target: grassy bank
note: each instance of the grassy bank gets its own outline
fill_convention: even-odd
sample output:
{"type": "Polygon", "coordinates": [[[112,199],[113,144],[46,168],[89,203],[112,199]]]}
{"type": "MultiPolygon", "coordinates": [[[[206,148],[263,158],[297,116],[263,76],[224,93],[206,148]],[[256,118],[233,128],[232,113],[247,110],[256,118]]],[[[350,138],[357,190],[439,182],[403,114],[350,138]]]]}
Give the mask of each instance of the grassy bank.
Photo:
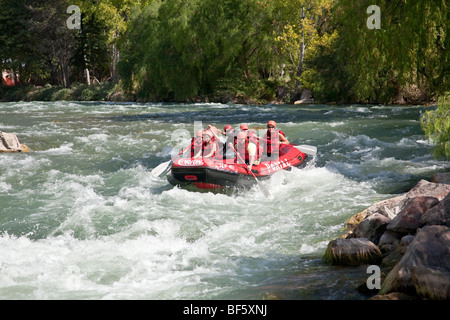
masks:
{"type": "MultiPolygon", "coordinates": [[[[42,86],[22,86],[10,87],[0,86],[0,102],[26,101],[57,101],[61,100],[72,101],[116,101],[151,102],[148,98],[142,97],[138,94],[126,93],[119,84],[105,82],[100,84],[89,86],[85,84],[76,83],[67,88],[60,86],[53,86],[49,84],[42,86]]],[[[278,83],[270,81],[254,81],[247,83],[224,83],[212,95],[194,97],[184,102],[213,102],[230,103],[251,104],[284,103],[289,103],[290,95],[280,95],[276,92],[280,91],[278,83]]],[[[174,102],[168,100],[162,102],[174,102]]]]}
{"type": "MultiPolygon", "coordinates": [[[[240,80],[223,80],[214,92],[208,95],[197,96],[184,101],[172,100],[152,100],[138,93],[129,93],[124,90],[121,85],[107,82],[89,86],[85,84],[75,83],[68,88],[48,84],[44,86],[35,86],[27,85],[11,87],[0,86],[0,102],[27,101],[58,101],[62,100],[71,101],[100,101],[123,102],[184,102],[188,103],[197,102],[212,102],[246,104],[292,104],[301,98],[300,94],[295,94],[293,88],[289,87],[288,83],[278,81],[268,80],[238,81],[240,80]]],[[[436,103],[437,102],[421,99],[421,97],[407,94],[408,99],[397,101],[393,98],[391,104],[420,104],[427,105],[436,103]]],[[[365,103],[360,101],[322,101],[316,99],[315,103],[328,104],[340,104],[365,103]]]]}
{"type": "Polygon", "coordinates": [[[134,101],[135,99],[132,95],[124,94],[119,85],[111,83],[105,83],[89,86],[85,84],[76,83],[67,88],[60,86],[53,86],[49,84],[42,86],[28,86],[4,87],[0,87],[0,101],[4,102],[21,101],[57,101],[61,100],[74,101],[134,101]]]}

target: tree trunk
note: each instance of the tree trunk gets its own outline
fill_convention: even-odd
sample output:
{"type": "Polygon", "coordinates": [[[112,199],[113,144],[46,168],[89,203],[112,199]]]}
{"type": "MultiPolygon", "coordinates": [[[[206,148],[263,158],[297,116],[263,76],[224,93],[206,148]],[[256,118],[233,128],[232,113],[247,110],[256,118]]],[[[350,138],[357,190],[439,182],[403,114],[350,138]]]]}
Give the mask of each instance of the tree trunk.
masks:
{"type": "Polygon", "coordinates": [[[112,60],[110,66],[110,74],[111,78],[114,83],[118,83],[119,79],[119,78],[116,66],[119,60],[120,54],[116,44],[114,42],[112,45],[112,60]]]}
{"type": "Polygon", "coordinates": [[[86,82],[89,87],[91,85],[90,76],[89,70],[87,66],[86,66],[84,71],[86,79],[86,82]]]}
{"type": "MultiPolygon", "coordinates": [[[[304,28],[302,27],[302,31],[301,34],[302,40],[300,44],[300,60],[297,68],[296,75],[296,79],[295,92],[298,92],[300,84],[299,78],[302,74],[303,72],[303,68],[305,52],[305,41],[304,28]]],[[[305,11],[303,6],[302,8],[301,15],[302,25],[303,25],[304,20],[305,16],[305,11]]]]}

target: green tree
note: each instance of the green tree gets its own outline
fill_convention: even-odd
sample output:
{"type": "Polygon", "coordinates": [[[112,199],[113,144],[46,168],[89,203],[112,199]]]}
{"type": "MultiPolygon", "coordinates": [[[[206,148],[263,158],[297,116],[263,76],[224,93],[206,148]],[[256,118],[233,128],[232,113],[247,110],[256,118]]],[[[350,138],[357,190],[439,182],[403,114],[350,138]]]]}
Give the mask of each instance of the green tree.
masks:
{"type": "Polygon", "coordinates": [[[334,65],[340,69],[337,73],[345,76],[345,81],[351,85],[342,98],[348,101],[366,102],[373,103],[378,102],[389,103],[394,101],[394,97],[405,94],[408,90],[414,89],[421,92],[420,98],[429,99],[443,93],[449,86],[449,50],[450,40],[446,30],[449,23],[449,9],[446,1],[394,1],[382,0],[372,1],[366,0],[360,1],[342,0],[335,3],[333,19],[339,35],[334,44],[335,52],[331,55],[334,59],[334,65]],[[377,5],[381,12],[381,29],[368,29],[367,24],[368,15],[367,8],[371,5],[377,5]]]}
{"type": "Polygon", "coordinates": [[[14,74],[20,74],[21,82],[37,81],[50,75],[50,70],[47,69],[46,62],[38,49],[39,37],[41,34],[37,35],[31,32],[31,27],[30,23],[34,18],[32,12],[27,5],[28,1],[22,0],[14,1],[0,1],[0,57],[1,69],[13,70],[14,74]]]}
{"type": "Polygon", "coordinates": [[[449,161],[450,157],[450,92],[440,98],[438,106],[435,110],[426,111],[421,118],[421,126],[429,140],[435,144],[434,155],[438,158],[445,156],[449,161]]]}
{"type": "Polygon", "coordinates": [[[272,55],[267,55],[267,50],[270,46],[267,35],[268,20],[265,12],[256,0],[229,0],[217,2],[212,0],[196,1],[171,0],[173,1],[155,1],[132,15],[130,25],[125,35],[126,40],[121,44],[121,57],[119,68],[124,87],[135,91],[139,98],[148,99],[184,100],[214,92],[221,79],[233,77],[250,79],[260,77],[270,68],[272,55]]]}
{"type": "Polygon", "coordinates": [[[329,46],[337,34],[336,30],[327,30],[327,19],[331,18],[330,11],[333,0],[277,0],[272,2],[273,9],[276,13],[277,21],[277,26],[275,38],[286,61],[290,72],[290,78],[295,81],[295,86],[294,91],[298,92],[301,83],[305,87],[309,87],[313,86],[311,79],[311,64],[309,63],[316,55],[319,46],[329,46]]]}
{"type": "Polygon", "coordinates": [[[69,0],[49,0],[44,2],[40,1],[29,1],[27,5],[27,11],[29,9],[30,17],[26,24],[27,30],[38,41],[33,41],[34,45],[35,55],[41,60],[46,71],[50,73],[50,82],[68,87],[70,83],[70,64],[75,51],[75,34],[73,30],[69,30],[66,25],[66,18],[67,20],[66,10],[69,5],[69,0]]]}

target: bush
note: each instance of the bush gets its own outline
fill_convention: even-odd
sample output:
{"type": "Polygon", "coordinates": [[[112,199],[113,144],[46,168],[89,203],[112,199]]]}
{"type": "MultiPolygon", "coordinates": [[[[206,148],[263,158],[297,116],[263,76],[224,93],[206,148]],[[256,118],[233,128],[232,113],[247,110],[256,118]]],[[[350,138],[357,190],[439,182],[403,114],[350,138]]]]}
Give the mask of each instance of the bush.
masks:
{"type": "Polygon", "coordinates": [[[52,94],[51,100],[53,101],[64,100],[71,100],[72,96],[72,90],[67,88],[64,88],[52,94]]]}
{"type": "Polygon", "coordinates": [[[447,92],[444,96],[440,98],[438,107],[434,110],[426,111],[421,118],[421,126],[429,140],[435,144],[434,155],[438,158],[445,156],[449,161],[450,157],[450,92],[447,92]]]}
{"type": "Polygon", "coordinates": [[[95,100],[95,92],[91,89],[87,88],[82,91],[80,98],[80,100],[85,101],[90,101],[95,100]]]}

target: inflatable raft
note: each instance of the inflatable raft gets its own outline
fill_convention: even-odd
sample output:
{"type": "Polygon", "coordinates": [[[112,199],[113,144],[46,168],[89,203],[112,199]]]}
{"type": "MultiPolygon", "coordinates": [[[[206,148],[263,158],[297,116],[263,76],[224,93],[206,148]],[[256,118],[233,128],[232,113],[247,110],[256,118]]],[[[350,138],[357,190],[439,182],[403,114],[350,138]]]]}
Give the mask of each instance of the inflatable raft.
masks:
{"type": "Polygon", "coordinates": [[[275,161],[264,161],[257,165],[253,165],[251,172],[248,171],[246,165],[224,160],[209,158],[179,158],[173,162],[167,173],[167,179],[170,184],[177,186],[194,186],[201,189],[214,189],[226,187],[250,187],[256,184],[258,180],[265,180],[275,173],[281,170],[288,170],[294,167],[303,167],[312,158],[311,154],[303,153],[301,147],[291,144],[280,146],[280,157],[275,161]]]}

